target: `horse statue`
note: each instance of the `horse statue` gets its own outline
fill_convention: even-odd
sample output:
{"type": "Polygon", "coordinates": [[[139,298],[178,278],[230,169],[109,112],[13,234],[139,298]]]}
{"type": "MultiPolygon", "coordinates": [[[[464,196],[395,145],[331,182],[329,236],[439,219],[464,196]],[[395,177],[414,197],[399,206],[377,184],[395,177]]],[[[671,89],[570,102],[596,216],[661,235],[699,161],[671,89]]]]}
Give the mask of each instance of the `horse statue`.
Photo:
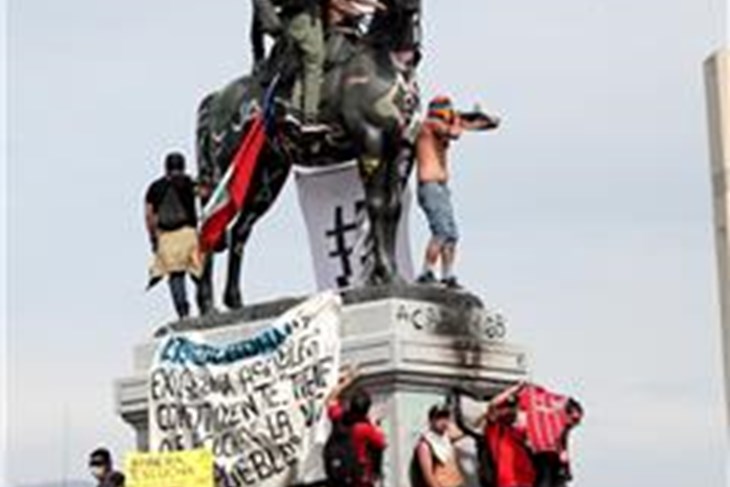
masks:
{"type": "MultiPolygon", "coordinates": [[[[366,282],[371,285],[385,285],[401,282],[395,257],[397,230],[401,212],[401,198],[407,178],[412,169],[419,97],[415,76],[420,54],[421,0],[386,0],[386,9],[375,13],[366,31],[358,36],[333,30],[327,35],[328,52],[320,113],[332,130],[312,140],[287,128],[285,123],[277,123],[269,133],[256,165],[243,208],[217,251],[228,250],[227,278],[223,300],[228,309],[242,308],[243,303],[240,288],[240,277],[244,248],[254,225],[274,203],[287,179],[293,165],[315,166],[357,160],[366,198],[366,206],[370,224],[373,259],[366,282]]],[[[222,89],[205,97],[198,108],[197,141],[198,176],[202,188],[213,188],[226,171],[249,128],[252,114],[261,109],[269,87],[275,82],[277,99],[289,100],[296,87],[300,71],[292,44],[284,38],[276,43],[268,59],[250,75],[237,79],[222,89]]],[[[212,255],[206,257],[204,273],[198,287],[198,304],[203,315],[213,310],[212,255]]],[[[201,198],[204,205],[211,192],[203,190],[201,198]]]]}

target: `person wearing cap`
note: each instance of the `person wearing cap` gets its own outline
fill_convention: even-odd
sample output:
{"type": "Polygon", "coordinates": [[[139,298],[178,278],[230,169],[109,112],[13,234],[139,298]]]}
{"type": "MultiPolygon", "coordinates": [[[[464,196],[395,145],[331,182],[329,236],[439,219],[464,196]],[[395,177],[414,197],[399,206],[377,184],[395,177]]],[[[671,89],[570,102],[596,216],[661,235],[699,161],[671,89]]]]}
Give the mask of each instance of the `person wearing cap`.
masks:
{"type": "Polygon", "coordinates": [[[484,130],[496,128],[499,124],[499,118],[485,116],[472,119],[463,118],[455,109],[449,96],[437,96],[429,104],[427,117],[422,125],[417,139],[416,150],[418,186],[418,202],[426,217],[431,231],[431,237],[425,252],[423,271],[417,281],[422,284],[437,283],[436,268],[441,261],[441,282],[449,288],[460,288],[453,271],[453,267],[459,235],[451,199],[451,192],[448,184],[450,176],[448,154],[452,142],[458,139],[465,130],[484,130]]]}
{"type": "Polygon", "coordinates": [[[464,436],[452,422],[451,408],[443,403],[431,407],[428,413],[429,428],[421,435],[416,446],[412,477],[413,487],[462,487],[466,482],[460,466],[454,444],[464,436]]]}
{"type": "Polygon", "coordinates": [[[89,468],[91,474],[97,482],[97,487],[124,487],[125,483],[125,476],[120,472],[114,470],[113,465],[112,457],[109,451],[105,448],[98,448],[91,453],[89,459],[89,468]]]}
{"type": "Polygon", "coordinates": [[[190,274],[196,281],[201,277],[203,270],[202,258],[198,249],[197,216],[195,203],[196,189],[195,183],[185,172],[185,157],[180,153],[174,152],[167,155],[165,159],[165,174],[148,187],[145,198],[145,220],[151,247],[154,257],[150,272],[150,288],[167,276],[175,310],[181,319],[188,317],[190,313],[185,280],[186,274],[190,274]]]}

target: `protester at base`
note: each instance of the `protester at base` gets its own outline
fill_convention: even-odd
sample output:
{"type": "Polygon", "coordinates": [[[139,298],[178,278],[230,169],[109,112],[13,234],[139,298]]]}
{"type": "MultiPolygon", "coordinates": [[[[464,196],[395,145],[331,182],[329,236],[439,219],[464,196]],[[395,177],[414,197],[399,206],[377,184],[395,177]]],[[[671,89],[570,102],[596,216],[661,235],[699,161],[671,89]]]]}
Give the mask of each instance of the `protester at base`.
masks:
{"type": "Polygon", "coordinates": [[[109,451],[105,448],[98,448],[91,453],[89,459],[89,468],[91,474],[97,482],[97,487],[125,487],[125,478],[122,473],[114,470],[112,457],[109,451]]]}
{"type": "MultiPolygon", "coordinates": [[[[519,412],[516,395],[525,384],[520,383],[505,390],[490,401],[484,412],[474,423],[477,431],[470,434],[476,441],[479,460],[479,478],[481,486],[498,487],[534,487],[536,476],[531,454],[526,445],[524,421],[524,415],[519,412]]],[[[459,428],[468,433],[471,429],[465,422],[461,413],[459,392],[456,391],[456,418],[459,428]]]]}
{"type": "Polygon", "coordinates": [[[149,287],[153,286],[167,275],[174,306],[178,315],[182,319],[190,315],[190,307],[187,297],[185,278],[189,273],[196,282],[201,276],[203,271],[202,257],[198,248],[197,217],[195,202],[196,192],[195,182],[185,173],[185,159],[182,154],[175,152],[166,155],[164,176],[154,182],[148,187],[145,198],[145,219],[151,247],[155,257],[150,270],[150,280],[149,287]]]}
{"type": "Polygon", "coordinates": [[[536,480],[536,473],[530,452],[526,444],[526,434],[523,415],[518,408],[516,394],[522,385],[520,384],[504,392],[491,401],[486,412],[486,423],[484,431],[485,439],[495,461],[496,487],[533,487],[536,480]]]}
{"type": "Polygon", "coordinates": [[[332,431],[324,450],[324,461],[328,485],[342,487],[373,487],[381,483],[382,456],[387,445],[384,431],[369,418],[372,401],[370,395],[363,389],[356,389],[351,392],[345,408],[342,403],[342,395],[357,379],[357,371],[351,368],[347,370],[336,387],[327,399],[327,412],[332,425],[332,431]]]}
{"type": "Polygon", "coordinates": [[[429,425],[428,430],[421,435],[416,446],[414,462],[411,472],[411,487],[462,487],[465,483],[465,479],[458,461],[457,453],[453,443],[464,437],[463,433],[458,430],[451,420],[451,409],[445,405],[435,405],[429,410],[428,417],[429,425]]]}
{"type": "Polygon", "coordinates": [[[533,462],[535,466],[537,479],[536,482],[536,487],[565,487],[572,479],[572,475],[568,453],[568,440],[570,432],[581,423],[584,414],[583,409],[580,403],[574,399],[569,399],[565,407],[565,418],[566,426],[560,438],[560,447],[558,452],[540,452],[533,455],[533,462]]]}

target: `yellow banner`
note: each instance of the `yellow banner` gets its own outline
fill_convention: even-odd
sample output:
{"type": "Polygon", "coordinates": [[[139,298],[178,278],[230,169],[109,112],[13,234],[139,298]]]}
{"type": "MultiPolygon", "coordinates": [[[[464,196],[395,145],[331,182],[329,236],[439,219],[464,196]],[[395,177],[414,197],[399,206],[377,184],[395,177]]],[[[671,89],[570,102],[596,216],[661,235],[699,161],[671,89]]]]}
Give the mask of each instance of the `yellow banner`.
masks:
{"type": "Polygon", "coordinates": [[[158,453],[132,453],[127,456],[125,464],[126,487],[214,487],[213,456],[209,450],[193,450],[189,451],[158,453]]]}

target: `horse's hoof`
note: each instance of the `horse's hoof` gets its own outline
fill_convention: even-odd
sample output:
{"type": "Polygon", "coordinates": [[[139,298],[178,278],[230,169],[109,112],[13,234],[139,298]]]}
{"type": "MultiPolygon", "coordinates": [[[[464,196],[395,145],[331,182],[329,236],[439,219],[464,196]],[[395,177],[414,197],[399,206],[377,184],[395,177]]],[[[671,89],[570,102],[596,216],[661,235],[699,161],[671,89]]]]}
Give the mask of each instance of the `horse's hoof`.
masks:
{"type": "Polygon", "coordinates": [[[401,287],[407,284],[406,280],[396,272],[391,271],[384,268],[379,269],[375,269],[370,275],[367,280],[367,286],[386,286],[401,287]]]}
{"type": "Polygon", "coordinates": [[[243,308],[243,302],[240,293],[236,293],[230,292],[232,293],[226,293],[224,297],[224,303],[226,307],[230,310],[238,310],[243,308]]]}
{"type": "Polygon", "coordinates": [[[198,296],[197,301],[198,309],[201,316],[207,316],[213,314],[215,310],[213,302],[209,297],[204,297],[198,296]]]}

